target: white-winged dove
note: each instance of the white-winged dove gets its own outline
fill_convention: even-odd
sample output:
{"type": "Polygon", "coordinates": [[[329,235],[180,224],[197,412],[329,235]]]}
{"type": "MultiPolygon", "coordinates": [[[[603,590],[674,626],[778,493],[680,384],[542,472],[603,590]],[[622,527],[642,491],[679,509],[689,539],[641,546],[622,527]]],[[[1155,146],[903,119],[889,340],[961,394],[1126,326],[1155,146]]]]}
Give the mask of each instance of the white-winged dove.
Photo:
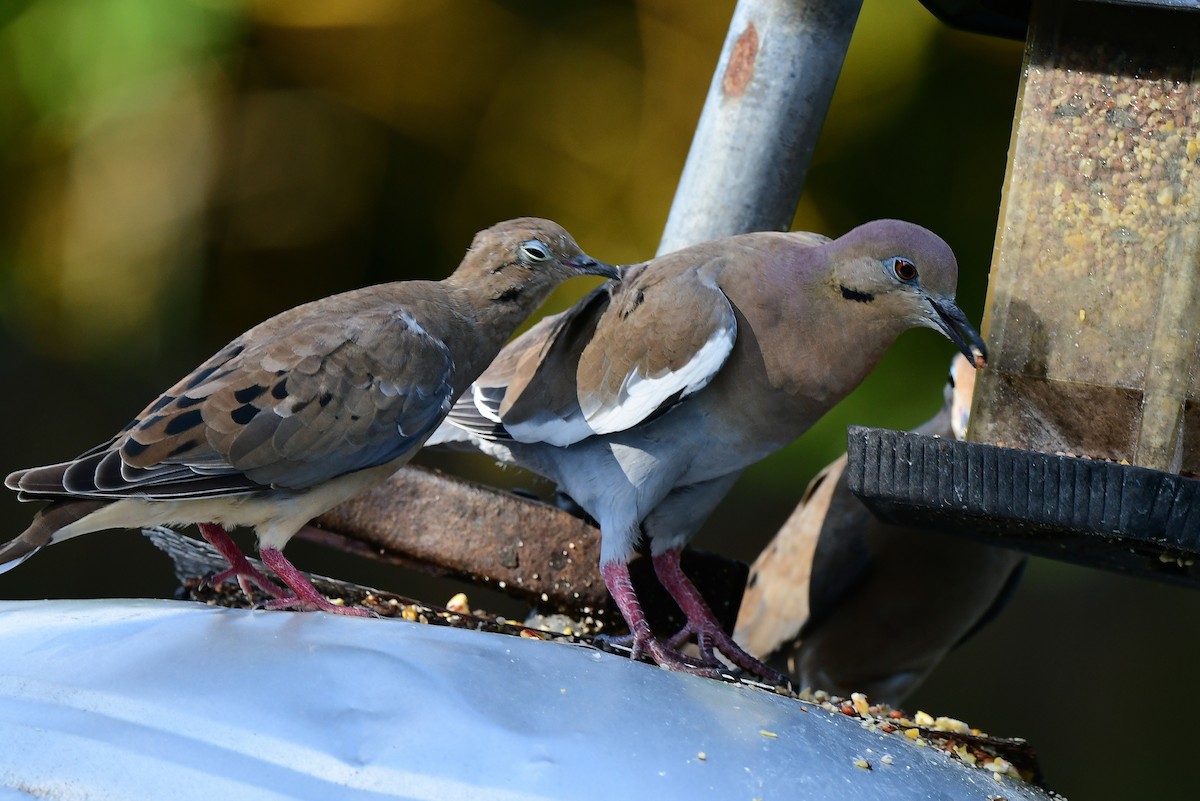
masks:
{"type": "MultiPolygon", "coordinates": [[[[898,705],[952,649],[990,619],[1014,588],[1026,558],[1019,552],[910,527],[892,526],[880,522],[847,488],[845,454],[814,478],[797,508],[752,566],[734,637],[750,653],[786,670],[800,687],[825,690],[845,697],[858,690],[879,701],[898,705]]],[[[961,356],[955,356],[944,407],[917,433],[961,439],[965,433],[975,375],[961,356]]]]}
{"type": "Polygon", "coordinates": [[[601,574],[631,630],[635,652],[645,649],[662,666],[711,674],[719,664],[714,648],[741,667],[778,681],[781,677],[743,651],[723,631],[679,565],[680,550],[746,467],[795,439],[865,378],[897,335],[910,327],[927,326],[945,333],[970,359],[983,361],[983,343],[954,301],[958,267],[949,245],[929,231],[904,221],[882,220],[860,226],[835,241],[810,233],[752,233],[701,244],[625,269],[620,283],[600,288],[569,311],[544,320],[509,345],[457,404],[430,443],[480,450],[503,462],[521,465],[553,480],[602,526],[601,574]],[[657,575],[688,618],[686,627],[668,644],[654,639],[629,580],[627,563],[643,535],[648,540],[657,575]],[[694,634],[702,652],[699,665],[680,654],[674,645],[694,634]]]}
{"type": "Polygon", "coordinates": [[[298,606],[360,614],[327,602],[282,554],[281,549],[310,519],[386,478],[415,454],[451,407],[522,322],[562,280],[579,275],[617,276],[617,270],[584,254],[565,230],[547,219],[523,218],[500,223],[478,234],[457,270],[443,281],[403,281],[351,291],[296,307],[268,320],[240,336],[151,403],[115,437],[68,462],[14,472],[4,482],[24,500],[51,500],[26,531],[0,549],[0,565],[26,557],[41,546],[97,530],[197,523],[203,536],[229,559],[231,567],[213,580],[235,577],[248,593],[250,580],[277,597],[272,607],[298,606]],[[251,566],[225,530],[239,525],[256,529],[261,558],[291,590],[290,595],[251,566]]]}

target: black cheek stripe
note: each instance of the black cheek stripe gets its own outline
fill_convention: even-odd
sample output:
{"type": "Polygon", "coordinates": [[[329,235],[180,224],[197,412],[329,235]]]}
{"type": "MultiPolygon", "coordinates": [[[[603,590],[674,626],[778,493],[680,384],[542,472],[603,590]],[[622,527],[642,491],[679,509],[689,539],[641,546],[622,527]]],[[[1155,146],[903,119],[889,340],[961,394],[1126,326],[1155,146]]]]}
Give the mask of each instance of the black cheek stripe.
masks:
{"type": "Polygon", "coordinates": [[[841,293],[844,299],[860,302],[870,302],[874,300],[874,295],[869,293],[861,292],[851,289],[844,285],[840,285],[841,293]]]}

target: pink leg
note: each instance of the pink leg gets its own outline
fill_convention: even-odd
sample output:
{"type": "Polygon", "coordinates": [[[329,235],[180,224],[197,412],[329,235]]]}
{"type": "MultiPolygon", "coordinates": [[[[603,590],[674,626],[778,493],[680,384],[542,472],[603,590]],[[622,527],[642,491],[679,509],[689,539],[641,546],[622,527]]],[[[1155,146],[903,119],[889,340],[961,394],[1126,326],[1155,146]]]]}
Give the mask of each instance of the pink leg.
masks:
{"type": "Polygon", "coordinates": [[[205,540],[217,550],[230,563],[231,567],[210,577],[209,584],[215,586],[231,578],[235,578],[247,598],[253,603],[254,599],[250,586],[251,581],[276,599],[287,595],[286,591],[251,565],[244,554],[222,526],[209,523],[199,523],[198,527],[205,540]]]}
{"type": "Polygon", "coordinates": [[[340,615],[373,617],[373,613],[358,607],[336,605],[320,594],[307,578],[286,558],[280,550],[272,548],[260,548],[260,555],[265,565],[270,568],[293,593],[292,597],[281,597],[266,604],[267,608],[314,608],[318,610],[340,615]]]}
{"type": "Polygon", "coordinates": [[[630,629],[632,644],[632,659],[638,659],[644,649],[657,664],[668,669],[717,678],[720,674],[719,669],[694,664],[675,649],[665,645],[655,638],[642,609],[631,582],[627,562],[619,560],[601,564],[600,570],[602,578],[630,629]]]}
{"type": "Polygon", "coordinates": [[[660,581],[685,614],[688,622],[681,631],[671,638],[670,645],[677,648],[691,635],[695,636],[704,664],[719,665],[714,649],[740,668],[776,684],[788,684],[787,677],[759,661],[740,647],[726,634],[699,592],[683,572],[680,561],[682,549],[674,548],[653,557],[653,564],[660,581]]]}

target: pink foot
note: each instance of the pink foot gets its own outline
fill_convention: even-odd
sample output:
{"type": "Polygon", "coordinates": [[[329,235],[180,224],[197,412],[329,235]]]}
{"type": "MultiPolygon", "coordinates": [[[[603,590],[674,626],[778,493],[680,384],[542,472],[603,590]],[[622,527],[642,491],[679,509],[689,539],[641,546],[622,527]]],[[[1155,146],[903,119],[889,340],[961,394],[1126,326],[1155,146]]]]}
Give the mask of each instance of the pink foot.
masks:
{"type": "Polygon", "coordinates": [[[699,592],[683,572],[680,562],[681,548],[667,550],[652,559],[657,577],[687,617],[687,624],[668,641],[670,648],[677,649],[693,635],[701,652],[701,664],[717,667],[722,664],[716,656],[718,652],[730,660],[734,665],[777,685],[785,685],[789,683],[785,676],[747,653],[724,631],[699,592]]]}
{"type": "Polygon", "coordinates": [[[292,592],[291,596],[280,596],[275,600],[267,602],[266,607],[272,609],[285,609],[289,608],[314,609],[340,615],[370,617],[375,617],[370,611],[359,607],[337,605],[331,602],[315,589],[309,580],[276,548],[260,548],[260,556],[265,565],[271,569],[292,592]]]}
{"type": "Polygon", "coordinates": [[[713,678],[722,676],[721,666],[701,665],[691,660],[676,649],[662,643],[655,638],[646,619],[631,582],[627,563],[619,560],[602,564],[600,570],[602,578],[628,625],[631,633],[628,637],[610,638],[613,642],[624,641],[632,646],[631,659],[639,659],[643,651],[649,654],[655,663],[664,668],[713,678]]]}
{"type": "Polygon", "coordinates": [[[251,581],[276,599],[286,596],[287,592],[251,565],[244,554],[222,526],[209,523],[201,523],[197,526],[205,540],[217,550],[230,563],[231,567],[212,575],[208,580],[209,585],[214,587],[231,578],[235,578],[247,598],[253,603],[254,599],[250,586],[251,581]]]}

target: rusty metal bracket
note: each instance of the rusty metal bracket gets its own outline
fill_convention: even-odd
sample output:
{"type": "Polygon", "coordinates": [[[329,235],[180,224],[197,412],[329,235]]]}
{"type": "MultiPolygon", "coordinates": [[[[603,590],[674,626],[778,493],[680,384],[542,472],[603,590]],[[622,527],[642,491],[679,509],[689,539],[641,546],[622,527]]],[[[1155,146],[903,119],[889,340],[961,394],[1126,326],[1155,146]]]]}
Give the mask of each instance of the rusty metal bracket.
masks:
{"type": "Polygon", "coordinates": [[[554,605],[569,608],[600,607],[608,596],[597,570],[599,559],[599,530],[586,522],[552,506],[419,467],[407,466],[382,484],[318,517],[313,523],[327,535],[306,531],[303,536],[386,561],[487,585],[537,604],[545,593],[554,605]]]}
{"type": "MultiPolygon", "coordinates": [[[[410,464],[368,492],[320,516],[301,536],[347,551],[439,575],[455,577],[488,586],[529,602],[541,611],[566,613],[574,617],[591,616],[619,624],[619,615],[610,614],[608,593],[599,575],[600,533],[595,526],[556,507],[410,464]]],[[[745,563],[698,551],[684,551],[683,566],[728,632],[732,630],[749,570],[745,563]]],[[[634,559],[630,572],[653,626],[667,630],[682,625],[682,616],[654,576],[648,559],[634,559]]]]}

